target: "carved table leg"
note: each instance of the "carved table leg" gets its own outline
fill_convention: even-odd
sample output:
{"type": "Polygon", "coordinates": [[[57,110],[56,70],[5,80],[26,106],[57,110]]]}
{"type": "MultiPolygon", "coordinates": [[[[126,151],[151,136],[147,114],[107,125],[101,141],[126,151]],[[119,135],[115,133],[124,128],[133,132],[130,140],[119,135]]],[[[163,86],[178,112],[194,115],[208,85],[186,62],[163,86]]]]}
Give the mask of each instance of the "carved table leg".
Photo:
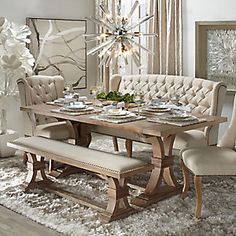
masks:
{"type": "Polygon", "coordinates": [[[175,136],[176,135],[171,135],[173,136],[170,136],[163,138],[164,149],[165,153],[165,158],[169,158],[170,162],[169,163],[164,169],[163,178],[164,176],[164,181],[165,181],[167,185],[176,187],[178,186],[179,188],[179,183],[177,182],[175,177],[173,171],[172,167],[174,163],[174,161],[172,153],[175,136]]]}
{"type": "Polygon", "coordinates": [[[27,162],[27,166],[28,172],[26,179],[24,183],[25,188],[25,192],[27,192],[31,189],[33,189],[39,186],[45,186],[51,183],[51,182],[47,177],[45,173],[45,162],[43,158],[44,157],[39,157],[39,161],[37,158],[35,154],[27,153],[27,158],[28,158],[27,162]]]}
{"type": "Polygon", "coordinates": [[[117,137],[112,137],[114,149],[114,151],[118,152],[119,150],[118,142],[117,137]]]}
{"type": "Polygon", "coordinates": [[[75,144],[81,146],[88,147],[91,141],[91,130],[89,126],[85,124],[81,123],[72,123],[74,129],[75,135],[75,144]]]}
{"type": "Polygon", "coordinates": [[[154,165],[154,169],[152,170],[151,175],[146,187],[145,191],[138,196],[132,200],[132,204],[143,207],[145,207],[153,203],[161,200],[176,194],[181,191],[181,187],[176,180],[172,168],[173,162],[172,149],[175,136],[174,135],[163,139],[163,141],[161,137],[156,137],[148,138],[148,140],[152,145],[153,152],[152,163],[154,165]]]}
{"type": "Polygon", "coordinates": [[[129,189],[127,185],[127,181],[124,179],[117,180],[117,179],[110,177],[108,179],[108,198],[109,198],[107,207],[105,211],[101,214],[101,218],[103,222],[109,222],[118,219],[123,218],[135,212],[136,210],[130,206],[127,197],[129,194],[129,189]]]}
{"type": "MultiPolygon", "coordinates": [[[[81,123],[73,122],[72,125],[74,130],[75,138],[75,145],[84,146],[84,147],[88,147],[91,141],[91,130],[89,126],[85,124],[81,123]]],[[[49,175],[54,177],[57,178],[62,178],[67,176],[73,174],[77,173],[81,171],[80,169],[69,165],[65,165],[65,168],[62,170],[52,169],[49,171],[49,175]]]]}

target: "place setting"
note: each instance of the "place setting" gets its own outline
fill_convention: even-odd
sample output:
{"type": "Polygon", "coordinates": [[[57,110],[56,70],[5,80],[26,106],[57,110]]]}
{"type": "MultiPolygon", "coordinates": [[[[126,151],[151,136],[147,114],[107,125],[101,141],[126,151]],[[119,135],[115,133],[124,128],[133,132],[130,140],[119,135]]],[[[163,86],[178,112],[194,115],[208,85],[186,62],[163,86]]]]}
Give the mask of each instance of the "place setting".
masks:
{"type": "MultiPolygon", "coordinates": [[[[87,96],[81,96],[79,92],[73,90],[73,86],[70,84],[66,84],[64,87],[63,95],[65,96],[61,97],[60,97],[52,101],[45,102],[47,103],[45,104],[59,106],[63,106],[68,105],[72,103],[81,102],[85,105],[91,105],[92,103],[90,100],[89,102],[87,96]]],[[[76,109],[77,108],[73,107],[72,110],[76,109]]]]}
{"type": "Polygon", "coordinates": [[[75,116],[88,114],[97,113],[101,111],[99,110],[97,110],[92,106],[85,105],[83,102],[75,102],[68,104],[64,104],[64,106],[57,109],[54,109],[50,111],[52,112],[61,113],[69,115],[73,115],[75,116]]]}
{"type": "Polygon", "coordinates": [[[145,116],[147,117],[147,121],[174,125],[180,126],[184,126],[205,121],[205,119],[201,118],[200,120],[199,118],[191,114],[192,109],[188,106],[186,106],[180,102],[180,98],[178,95],[176,95],[169,97],[158,97],[151,99],[150,103],[142,107],[140,113],[145,116]]]}
{"type": "Polygon", "coordinates": [[[148,116],[151,116],[159,114],[167,113],[171,111],[171,108],[166,105],[159,105],[155,104],[151,104],[146,106],[141,109],[141,114],[148,116]]]}
{"type": "Polygon", "coordinates": [[[96,116],[93,116],[89,118],[95,119],[112,123],[114,123],[118,124],[123,123],[140,120],[146,119],[146,117],[140,115],[136,115],[135,113],[121,109],[116,108],[112,108],[114,109],[103,110],[103,112],[96,116]]]}
{"type": "Polygon", "coordinates": [[[169,124],[179,126],[186,126],[192,124],[198,123],[206,121],[206,119],[204,118],[198,118],[198,117],[186,112],[182,111],[174,111],[172,110],[171,112],[163,114],[164,113],[148,118],[147,121],[159,123],[165,124],[169,124]]]}

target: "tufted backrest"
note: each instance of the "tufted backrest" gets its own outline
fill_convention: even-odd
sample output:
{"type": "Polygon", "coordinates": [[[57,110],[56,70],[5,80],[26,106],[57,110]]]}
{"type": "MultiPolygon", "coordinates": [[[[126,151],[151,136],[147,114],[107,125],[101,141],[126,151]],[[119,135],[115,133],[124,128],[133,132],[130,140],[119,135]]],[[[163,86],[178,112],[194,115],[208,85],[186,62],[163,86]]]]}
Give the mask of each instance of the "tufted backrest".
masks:
{"type": "MultiPolygon", "coordinates": [[[[117,75],[113,75],[111,79],[111,90],[115,90],[120,92],[124,94],[129,93],[133,94],[136,90],[140,90],[144,92],[144,98],[146,102],[158,96],[165,97],[169,97],[176,94],[180,95],[180,103],[187,105],[191,105],[193,113],[197,113],[209,115],[221,115],[226,88],[225,84],[221,82],[216,82],[199,78],[182,76],[162,75],[149,74],[145,75],[127,75],[123,76],[117,75]]],[[[208,127],[204,129],[205,134],[208,139],[208,144],[216,144],[218,135],[218,126],[208,127]]]]}
{"type": "Polygon", "coordinates": [[[236,94],[234,98],[234,99],[232,115],[230,123],[228,127],[220,141],[218,146],[223,147],[230,148],[235,150],[236,148],[236,94]]]}
{"type": "MultiPolygon", "coordinates": [[[[64,85],[64,81],[63,77],[59,76],[34,75],[25,79],[18,79],[17,82],[19,90],[21,101],[21,106],[34,105],[44,103],[51,101],[63,96],[64,85]]],[[[58,121],[54,118],[38,115],[26,113],[24,114],[25,128],[25,135],[33,135],[34,130],[36,125],[48,123],[58,121]]]]}

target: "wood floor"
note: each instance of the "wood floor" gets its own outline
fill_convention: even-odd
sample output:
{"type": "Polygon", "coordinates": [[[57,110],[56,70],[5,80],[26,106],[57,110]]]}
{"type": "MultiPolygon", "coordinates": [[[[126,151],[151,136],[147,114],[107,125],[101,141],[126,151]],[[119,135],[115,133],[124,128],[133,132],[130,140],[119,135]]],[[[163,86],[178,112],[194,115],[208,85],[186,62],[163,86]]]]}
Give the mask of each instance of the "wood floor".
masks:
{"type": "Polygon", "coordinates": [[[62,236],[62,234],[58,233],[57,232],[43,226],[33,221],[4,207],[0,205],[0,236],[62,236]]]}

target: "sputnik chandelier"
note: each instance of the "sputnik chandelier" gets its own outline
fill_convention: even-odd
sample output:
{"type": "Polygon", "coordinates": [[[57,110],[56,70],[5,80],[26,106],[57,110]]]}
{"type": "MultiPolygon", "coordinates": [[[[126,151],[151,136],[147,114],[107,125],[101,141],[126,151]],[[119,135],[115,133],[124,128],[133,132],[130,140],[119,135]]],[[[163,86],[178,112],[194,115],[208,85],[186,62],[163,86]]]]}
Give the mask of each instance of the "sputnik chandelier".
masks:
{"type": "Polygon", "coordinates": [[[132,23],[131,20],[133,14],[139,5],[139,1],[135,1],[128,15],[126,16],[121,16],[121,0],[119,0],[117,5],[116,0],[113,0],[112,12],[110,12],[107,6],[103,3],[99,5],[99,6],[104,16],[100,20],[92,17],[87,18],[99,26],[103,28],[103,32],[95,34],[86,34],[86,43],[91,42],[98,41],[97,46],[87,51],[87,55],[93,55],[99,52],[98,56],[101,58],[100,62],[100,66],[102,65],[109,66],[112,60],[113,62],[113,66],[117,65],[119,56],[122,56],[124,60],[126,65],[128,64],[128,57],[130,56],[138,67],[141,67],[140,48],[149,53],[152,54],[154,53],[152,52],[135,40],[135,38],[143,37],[156,36],[156,34],[151,34],[142,33],[138,31],[132,31],[137,27],[146,22],[150,20],[154,16],[145,16],[141,18],[136,22],[132,23]]]}

